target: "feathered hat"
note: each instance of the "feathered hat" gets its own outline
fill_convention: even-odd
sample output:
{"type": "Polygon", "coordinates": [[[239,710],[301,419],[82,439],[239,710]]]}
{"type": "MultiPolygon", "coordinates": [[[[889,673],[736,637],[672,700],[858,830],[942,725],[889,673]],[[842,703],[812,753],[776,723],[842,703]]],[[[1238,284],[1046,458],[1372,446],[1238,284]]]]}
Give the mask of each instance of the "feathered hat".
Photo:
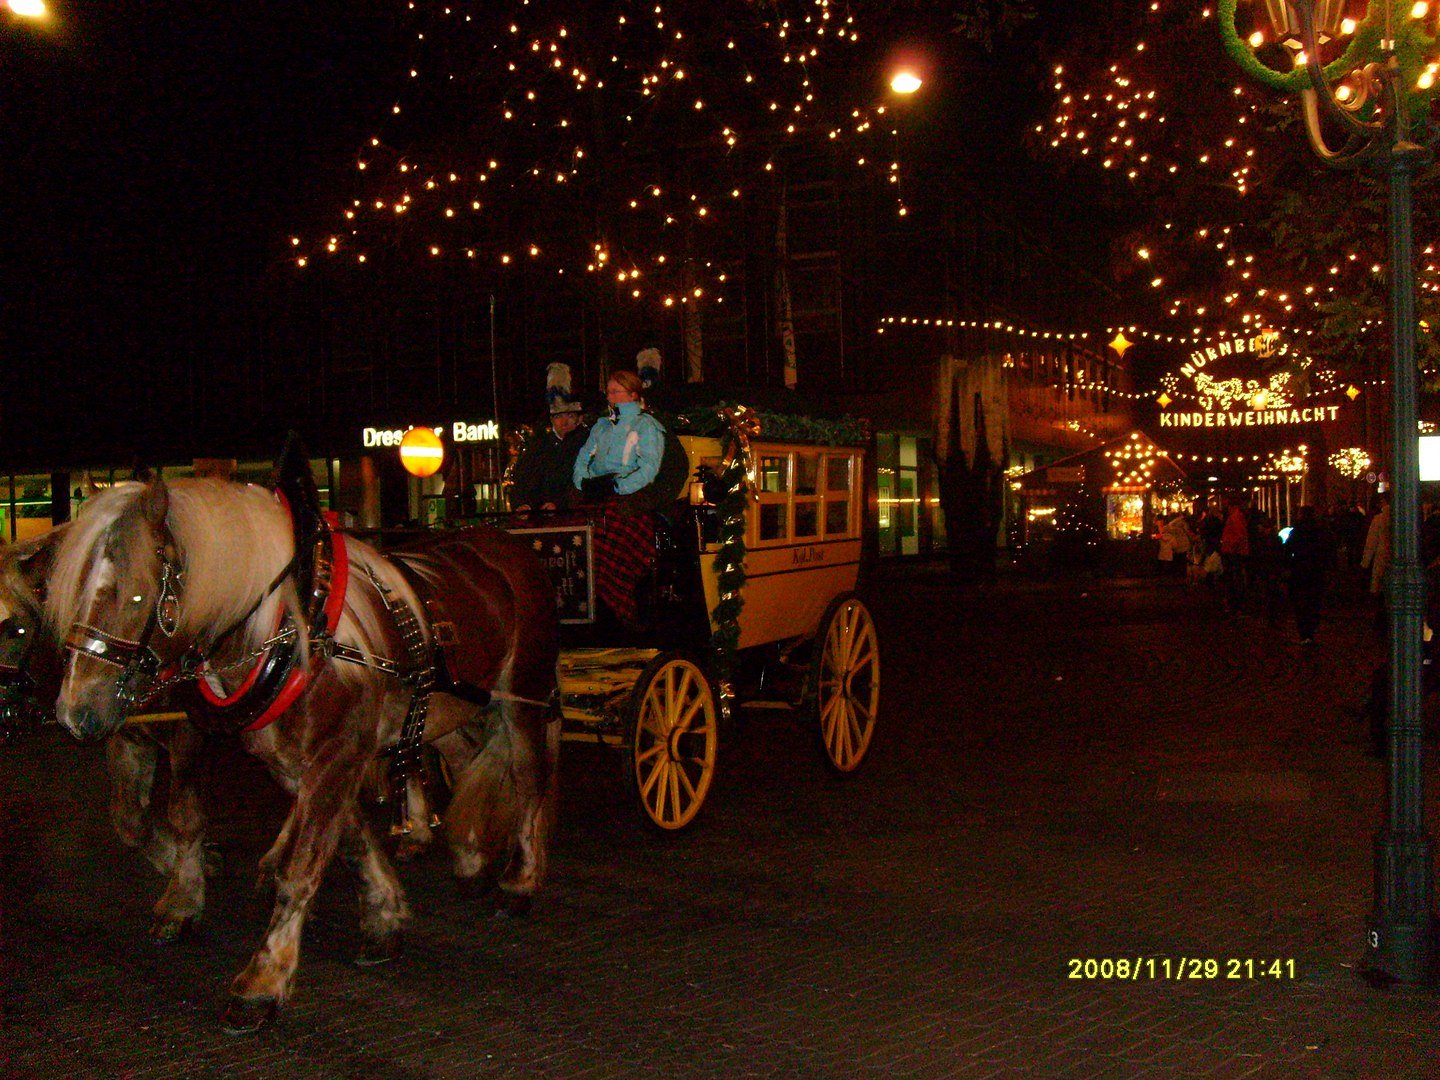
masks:
{"type": "Polygon", "coordinates": [[[662,364],[660,351],[654,347],[641,350],[636,357],[636,367],[644,388],[648,390],[659,382],[662,364]]]}
{"type": "Polygon", "coordinates": [[[580,397],[572,393],[572,377],[569,365],[562,363],[550,363],[547,368],[546,398],[550,415],[565,413],[577,413],[584,410],[580,397]]]}

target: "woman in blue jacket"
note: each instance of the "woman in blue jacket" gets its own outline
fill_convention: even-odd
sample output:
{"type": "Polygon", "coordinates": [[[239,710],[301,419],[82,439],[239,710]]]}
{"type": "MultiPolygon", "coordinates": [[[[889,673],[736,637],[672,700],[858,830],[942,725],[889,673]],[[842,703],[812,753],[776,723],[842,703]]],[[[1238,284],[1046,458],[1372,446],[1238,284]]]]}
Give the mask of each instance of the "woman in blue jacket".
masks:
{"type": "Polygon", "coordinates": [[[641,378],[633,371],[621,370],[612,374],[607,383],[607,396],[611,409],[610,415],[595,423],[575,462],[572,482],[592,500],[611,495],[630,496],[649,486],[656,478],[665,449],[665,430],[661,423],[643,409],[641,378]]]}

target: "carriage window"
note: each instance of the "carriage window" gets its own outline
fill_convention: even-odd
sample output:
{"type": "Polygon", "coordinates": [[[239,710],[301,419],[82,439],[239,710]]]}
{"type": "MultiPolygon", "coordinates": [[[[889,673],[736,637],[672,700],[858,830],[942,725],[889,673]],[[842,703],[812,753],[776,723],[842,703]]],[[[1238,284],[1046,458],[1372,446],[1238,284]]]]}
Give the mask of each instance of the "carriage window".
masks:
{"type": "Polygon", "coordinates": [[[815,502],[803,503],[797,502],[794,508],[794,534],[796,538],[816,536],[818,534],[819,504],[815,502]]]}
{"type": "Polygon", "coordinates": [[[831,457],[827,459],[827,479],[826,490],[830,492],[846,492],[850,491],[851,464],[852,458],[848,457],[831,457]]]}
{"type": "Polygon", "coordinates": [[[787,537],[787,505],[783,501],[774,503],[763,503],[759,506],[760,514],[759,527],[761,541],[768,540],[783,539],[787,537]]]}
{"type": "Polygon", "coordinates": [[[797,454],[795,458],[795,494],[800,495],[816,495],[819,476],[819,459],[814,456],[797,454]]]}
{"type": "Polygon", "coordinates": [[[787,455],[761,457],[758,473],[759,491],[767,493],[784,493],[789,490],[788,461],[787,455]]]}
{"type": "Polygon", "coordinates": [[[850,531],[848,510],[849,504],[847,500],[840,500],[832,499],[827,502],[826,511],[826,535],[846,534],[850,531]]]}

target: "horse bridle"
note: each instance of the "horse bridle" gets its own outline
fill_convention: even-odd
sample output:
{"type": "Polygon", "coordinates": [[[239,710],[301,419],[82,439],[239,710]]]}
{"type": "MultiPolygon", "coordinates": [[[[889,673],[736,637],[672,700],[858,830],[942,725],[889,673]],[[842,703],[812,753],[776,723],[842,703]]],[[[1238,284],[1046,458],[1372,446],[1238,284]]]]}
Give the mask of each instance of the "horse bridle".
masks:
{"type": "Polygon", "coordinates": [[[114,694],[122,707],[127,708],[144,699],[139,693],[139,687],[160,674],[165,662],[150,644],[157,628],[166,637],[173,637],[178,630],[180,594],[184,581],[184,572],[176,560],[173,546],[167,543],[156,550],[161,565],[159,594],[137,639],[124,638],[79,620],[72,625],[62,646],[68,653],[81,655],[121,669],[114,694]]]}
{"type": "MultiPolygon", "coordinates": [[[[164,637],[173,638],[179,627],[180,601],[185,575],[173,542],[167,538],[155,551],[160,563],[159,595],[137,639],[121,637],[78,619],[72,626],[63,644],[66,653],[83,655],[121,669],[114,692],[119,703],[126,710],[161,693],[170,683],[197,680],[209,659],[196,642],[169,667],[151,644],[157,628],[164,637]],[[138,692],[146,681],[161,680],[145,695],[138,692]]],[[[294,572],[305,545],[314,537],[296,538],[296,552],[246,612],[210,642],[209,652],[246,624],[269,596],[294,572]]],[[[273,646],[295,638],[297,631],[287,616],[285,626],[240,663],[247,664],[273,646]]]]}

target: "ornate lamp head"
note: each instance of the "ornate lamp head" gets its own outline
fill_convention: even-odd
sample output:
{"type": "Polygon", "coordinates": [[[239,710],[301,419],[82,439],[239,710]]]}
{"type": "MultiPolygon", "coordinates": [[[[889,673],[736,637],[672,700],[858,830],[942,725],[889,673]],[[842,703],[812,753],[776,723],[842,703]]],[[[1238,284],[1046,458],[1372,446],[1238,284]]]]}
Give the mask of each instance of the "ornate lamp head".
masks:
{"type": "MultiPolygon", "coordinates": [[[[1286,48],[1298,53],[1304,49],[1300,17],[1295,5],[1289,0],[1265,0],[1265,8],[1276,37],[1286,48]]],[[[1315,0],[1314,7],[1315,26],[1319,41],[1323,44],[1340,37],[1345,19],[1345,0],[1315,0]]]]}

